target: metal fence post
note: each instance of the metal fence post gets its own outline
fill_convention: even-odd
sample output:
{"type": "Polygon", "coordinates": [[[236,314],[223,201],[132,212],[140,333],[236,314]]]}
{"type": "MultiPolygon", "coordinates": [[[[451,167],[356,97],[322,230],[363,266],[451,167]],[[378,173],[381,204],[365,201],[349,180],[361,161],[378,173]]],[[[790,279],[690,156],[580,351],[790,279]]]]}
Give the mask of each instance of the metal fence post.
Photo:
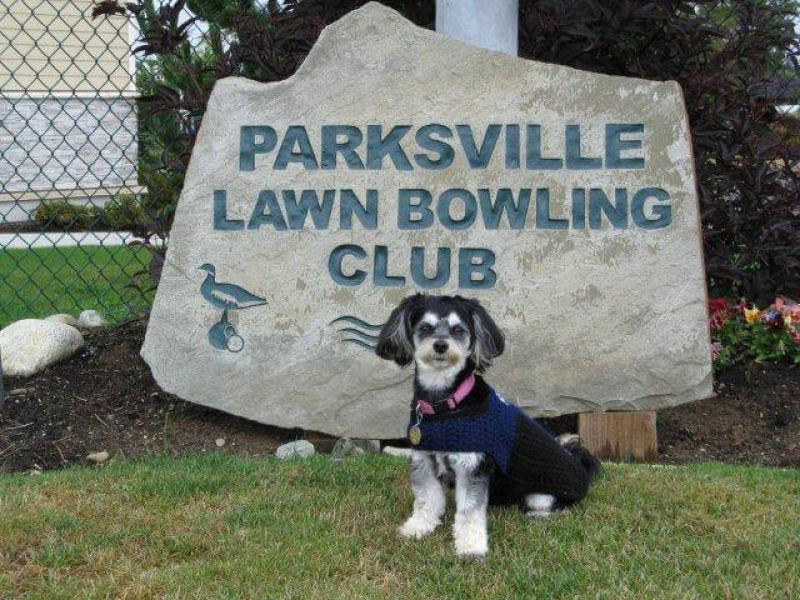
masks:
{"type": "Polygon", "coordinates": [[[436,0],[436,31],[450,37],[484,48],[516,56],[518,52],[518,21],[519,7],[518,0],[436,0]]]}

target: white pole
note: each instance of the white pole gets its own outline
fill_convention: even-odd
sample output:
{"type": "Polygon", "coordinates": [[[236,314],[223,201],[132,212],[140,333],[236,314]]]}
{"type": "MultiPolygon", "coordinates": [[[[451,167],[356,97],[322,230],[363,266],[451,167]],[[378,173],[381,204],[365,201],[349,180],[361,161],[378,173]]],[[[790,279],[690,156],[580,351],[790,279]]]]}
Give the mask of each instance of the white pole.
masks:
{"type": "Polygon", "coordinates": [[[436,0],[436,31],[444,35],[484,48],[516,56],[518,52],[518,0],[436,0]]]}

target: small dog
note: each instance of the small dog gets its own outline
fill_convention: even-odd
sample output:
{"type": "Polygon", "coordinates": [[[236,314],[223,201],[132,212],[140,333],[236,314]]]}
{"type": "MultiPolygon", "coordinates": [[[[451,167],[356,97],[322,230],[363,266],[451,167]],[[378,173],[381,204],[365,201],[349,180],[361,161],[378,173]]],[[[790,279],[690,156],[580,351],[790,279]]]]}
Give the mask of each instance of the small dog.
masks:
{"type": "Polygon", "coordinates": [[[416,294],[405,299],[392,313],[380,332],[376,349],[378,356],[404,366],[415,363],[415,382],[408,436],[412,446],[411,479],[414,496],[413,514],[398,530],[400,536],[417,539],[432,533],[441,522],[446,503],[444,485],[454,484],[456,507],[453,535],[458,556],[482,560],[488,549],[486,517],[488,504],[519,504],[532,516],[542,517],[581,500],[587,493],[590,481],[599,470],[600,462],[581,446],[576,434],[555,438],[535,421],[497,394],[480,376],[504,350],[505,342],[502,332],[478,301],[457,296],[431,296],[416,294]]]}

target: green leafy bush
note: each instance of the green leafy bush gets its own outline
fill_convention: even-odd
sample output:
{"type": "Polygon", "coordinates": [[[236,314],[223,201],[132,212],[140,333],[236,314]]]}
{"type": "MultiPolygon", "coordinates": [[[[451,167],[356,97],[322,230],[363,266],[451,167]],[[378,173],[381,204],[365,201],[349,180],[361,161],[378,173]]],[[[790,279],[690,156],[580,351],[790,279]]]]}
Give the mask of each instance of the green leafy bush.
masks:
{"type": "Polygon", "coordinates": [[[43,201],[34,212],[34,220],[45,230],[83,230],[92,226],[94,222],[92,207],[72,204],[64,199],[43,201]]]}
{"type": "Polygon", "coordinates": [[[41,229],[47,231],[70,231],[103,230],[115,231],[126,230],[135,230],[141,227],[146,219],[144,206],[141,200],[132,195],[121,195],[112,198],[102,206],[72,204],[63,199],[44,201],[38,206],[34,213],[34,219],[41,229]]]}
{"type": "Polygon", "coordinates": [[[141,224],[145,217],[144,209],[141,201],[132,195],[119,195],[111,199],[103,206],[95,209],[98,224],[103,228],[111,230],[130,230],[135,228],[141,224]]]}

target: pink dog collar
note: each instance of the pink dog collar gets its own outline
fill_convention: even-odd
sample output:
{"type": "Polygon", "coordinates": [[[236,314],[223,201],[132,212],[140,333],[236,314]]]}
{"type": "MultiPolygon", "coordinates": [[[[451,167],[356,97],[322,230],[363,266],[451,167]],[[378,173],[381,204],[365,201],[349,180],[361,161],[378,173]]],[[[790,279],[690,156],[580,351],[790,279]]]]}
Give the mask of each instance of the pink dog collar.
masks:
{"type": "MultiPolygon", "coordinates": [[[[469,376],[462,381],[451,396],[446,399],[446,404],[450,410],[454,410],[473,389],[475,384],[475,376],[472,372],[469,376]]],[[[431,415],[435,414],[433,407],[429,402],[422,400],[416,401],[417,410],[423,415],[431,415]]]]}

